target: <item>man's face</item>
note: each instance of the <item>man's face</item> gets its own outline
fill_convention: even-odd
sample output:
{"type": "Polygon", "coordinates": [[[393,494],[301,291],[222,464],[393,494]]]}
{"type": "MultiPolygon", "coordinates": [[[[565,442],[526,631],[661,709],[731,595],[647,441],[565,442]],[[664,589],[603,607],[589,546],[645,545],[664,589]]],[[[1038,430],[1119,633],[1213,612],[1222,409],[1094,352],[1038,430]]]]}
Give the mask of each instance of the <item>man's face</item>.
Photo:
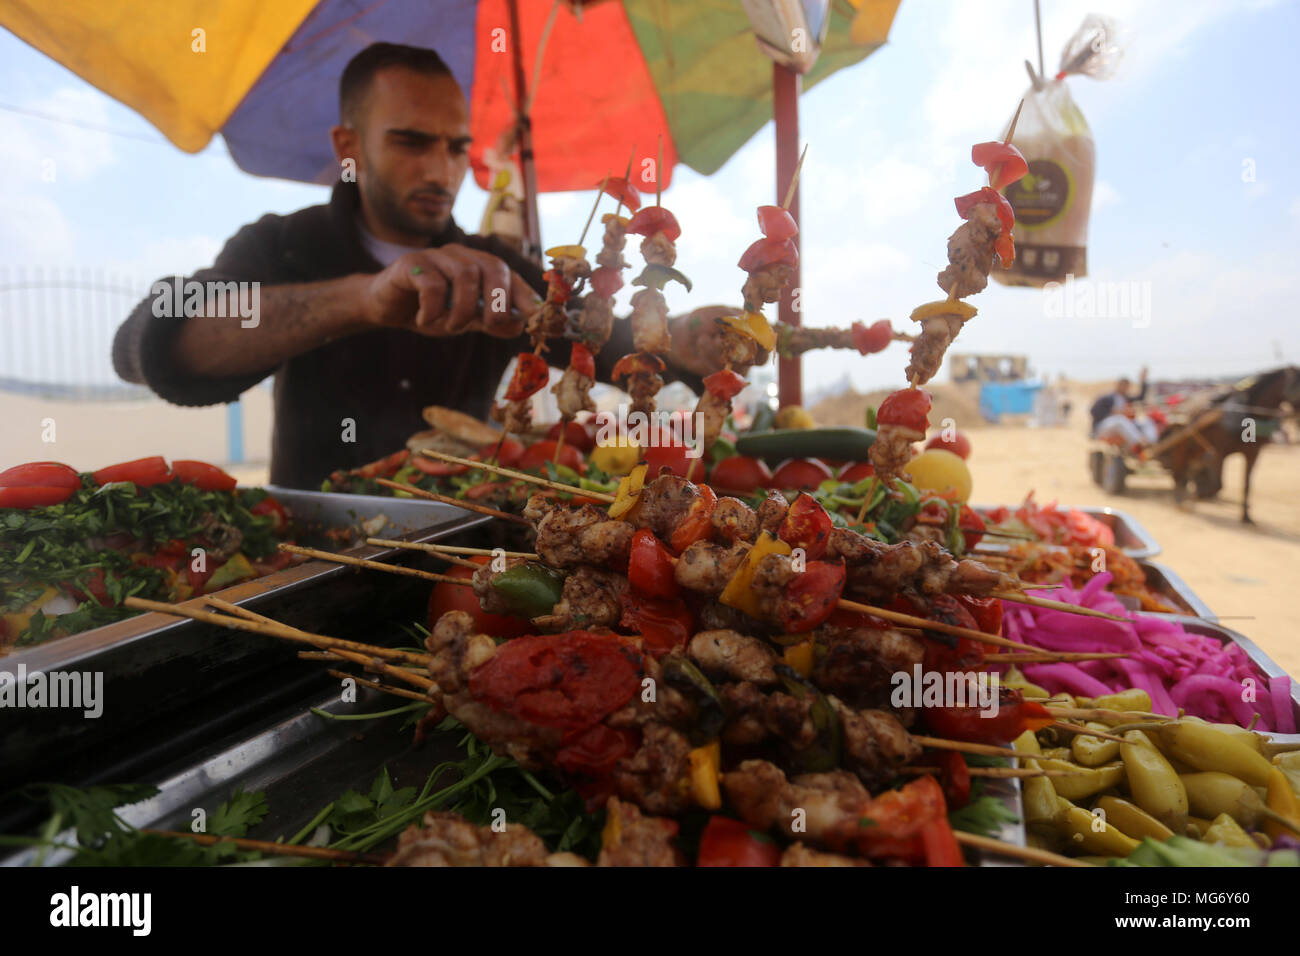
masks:
{"type": "Polygon", "coordinates": [[[1120,379],[1117,383],[1116,388],[1116,392],[1123,397],[1128,398],[1130,393],[1131,383],[1126,379],[1120,379]]]}
{"type": "Polygon", "coordinates": [[[368,223],[389,235],[379,237],[417,246],[444,229],[450,221],[452,206],[468,167],[469,128],[465,98],[458,84],[450,77],[427,76],[400,67],[380,70],[373,79],[359,116],[354,118],[356,141],[352,150],[357,166],[357,178],[368,223]]]}

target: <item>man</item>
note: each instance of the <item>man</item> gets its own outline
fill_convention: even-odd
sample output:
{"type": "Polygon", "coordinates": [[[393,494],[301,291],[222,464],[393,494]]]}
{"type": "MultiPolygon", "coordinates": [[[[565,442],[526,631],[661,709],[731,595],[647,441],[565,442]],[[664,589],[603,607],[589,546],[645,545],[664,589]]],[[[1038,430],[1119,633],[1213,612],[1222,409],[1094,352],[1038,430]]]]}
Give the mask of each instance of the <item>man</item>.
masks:
{"type": "MultiPolygon", "coordinates": [[[[495,239],[466,235],[451,218],[452,204],[468,169],[468,111],[464,95],[445,63],[430,49],[375,43],[351,59],[340,81],[340,124],[329,131],[343,174],[327,204],[284,216],[270,215],[242,228],[224,247],[213,266],[191,277],[200,282],[258,283],[254,319],[242,318],[210,296],[200,316],[173,317],[166,293],[141,302],[118,330],[113,347],[114,366],[122,379],[147,385],[170,403],[193,406],[230,402],[268,375],[275,374],[271,481],[291,487],[316,487],[331,470],[358,466],[403,447],[408,436],[421,427],[421,408],[431,404],[452,406],[484,419],[505,366],[526,345],[522,323],[546,289],[540,269],[495,239]]],[[[700,375],[713,370],[707,322],[674,323],[673,342],[677,367],[700,375]]],[[[610,343],[597,359],[597,376],[605,380],[618,356],[633,349],[626,322],[618,322],[610,343]]],[[[546,359],[556,367],[568,364],[568,343],[552,343],[546,359]]]]}
{"type": "Polygon", "coordinates": [[[1097,436],[1101,424],[1107,419],[1117,415],[1124,415],[1131,404],[1143,401],[1147,393],[1148,386],[1147,377],[1147,368],[1143,367],[1140,374],[1140,389],[1136,395],[1131,394],[1131,382],[1125,376],[1119,379],[1113,392],[1098,398],[1090,408],[1093,435],[1097,436]]]}

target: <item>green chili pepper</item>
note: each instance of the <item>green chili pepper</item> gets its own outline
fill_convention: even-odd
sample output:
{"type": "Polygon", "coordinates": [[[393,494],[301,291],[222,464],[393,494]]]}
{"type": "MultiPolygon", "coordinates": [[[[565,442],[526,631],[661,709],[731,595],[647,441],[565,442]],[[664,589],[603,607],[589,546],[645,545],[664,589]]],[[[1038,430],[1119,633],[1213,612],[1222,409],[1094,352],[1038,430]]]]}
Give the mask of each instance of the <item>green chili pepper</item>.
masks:
{"type": "Polygon", "coordinates": [[[799,699],[810,693],[816,696],[809,711],[817,736],[810,747],[790,753],[791,763],[798,771],[811,773],[828,772],[840,767],[842,752],[843,729],[838,715],[825,696],[813,685],[787,666],[779,664],[775,669],[791,695],[799,699]]]}
{"type": "Polygon", "coordinates": [[[528,563],[512,567],[492,579],[491,586],[508,603],[511,613],[530,618],[551,614],[554,605],[561,600],[564,577],[563,573],[539,564],[528,563]]]}
{"type": "Polygon", "coordinates": [[[700,747],[718,738],[725,722],[726,716],[722,701],[711,683],[695,665],[685,658],[675,654],[662,659],[661,664],[664,680],[693,700],[697,707],[696,721],[687,734],[692,747],[700,747]]]}

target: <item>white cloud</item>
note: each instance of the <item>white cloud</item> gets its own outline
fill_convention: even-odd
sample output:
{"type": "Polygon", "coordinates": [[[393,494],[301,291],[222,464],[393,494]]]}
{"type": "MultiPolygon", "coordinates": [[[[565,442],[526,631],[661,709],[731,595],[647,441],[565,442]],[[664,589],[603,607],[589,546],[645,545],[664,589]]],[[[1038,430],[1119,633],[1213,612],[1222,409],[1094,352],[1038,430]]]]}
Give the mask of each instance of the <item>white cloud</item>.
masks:
{"type": "Polygon", "coordinates": [[[1123,198],[1118,191],[1109,181],[1100,180],[1095,183],[1092,199],[1092,206],[1093,210],[1120,204],[1123,198]]]}
{"type": "MultiPolygon", "coordinates": [[[[112,137],[107,133],[33,116],[6,113],[0,120],[0,166],[11,183],[20,187],[37,185],[56,186],[62,182],[84,182],[115,161],[112,137]]],[[[21,103],[22,109],[45,116],[60,117],[77,121],[91,127],[108,125],[105,96],[88,87],[78,88],[67,87],[21,103]]]]}
{"type": "Polygon", "coordinates": [[[20,193],[0,193],[0,220],[5,226],[0,232],[0,264],[43,262],[67,262],[74,244],[72,231],[66,218],[54,199],[34,188],[20,193]]]}

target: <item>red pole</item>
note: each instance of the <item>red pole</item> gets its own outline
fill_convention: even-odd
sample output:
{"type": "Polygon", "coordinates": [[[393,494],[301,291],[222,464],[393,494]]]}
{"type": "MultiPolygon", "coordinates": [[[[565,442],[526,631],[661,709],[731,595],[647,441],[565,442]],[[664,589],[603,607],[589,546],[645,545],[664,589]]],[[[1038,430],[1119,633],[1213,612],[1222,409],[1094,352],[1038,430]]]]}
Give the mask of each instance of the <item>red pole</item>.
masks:
{"type": "MultiPolygon", "coordinates": [[[[798,98],[801,87],[801,75],[777,63],[773,63],[773,101],[776,147],[776,205],[782,203],[797,166],[799,155],[798,98]]],[[[778,396],[781,407],[802,404],[801,356],[778,359],[778,396]]],[[[778,318],[783,322],[793,326],[801,325],[800,312],[793,307],[793,295],[801,288],[801,263],[795,267],[791,280],[779,301],[778,318]]],[[[797,186],[788,210],[796,222],[800,222],[800,190],[797,186]]],[[[796,245],[801,245],[802,230],[795,238],[796,245]]]]}
{"type": "Polygon", "coordinates": [[[537,201],[536,176],[531,134],[531,119],[526,110],[528,93],[525,82],[522,52],[522,37],[517,4],[517,0],[509,0],[508,9],[510,20],[513,63],[513,93],[518,112],[516,117],[517,137],[523,186],[525,192],[523,213],[525,233],[525,243],[524,254],[540,262],[541,245],[537,201]]]}

